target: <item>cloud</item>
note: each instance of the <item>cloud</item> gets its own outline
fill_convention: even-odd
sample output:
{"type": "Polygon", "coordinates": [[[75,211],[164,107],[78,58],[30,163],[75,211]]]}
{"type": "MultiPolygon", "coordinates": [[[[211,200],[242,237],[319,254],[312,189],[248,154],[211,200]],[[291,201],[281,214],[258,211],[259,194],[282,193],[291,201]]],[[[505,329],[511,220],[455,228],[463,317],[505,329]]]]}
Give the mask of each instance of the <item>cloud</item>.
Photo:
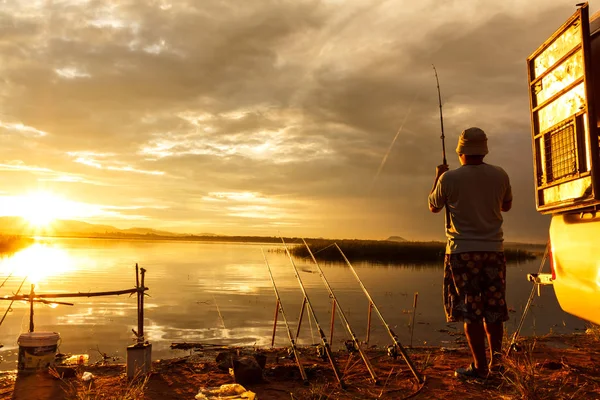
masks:
{"type": "Polygon", "coordinates": [[[431,64],[435,63],[440,76],[448,161],[455,167],[454,148],[460,130],[478,124],[490,134],[490,161],[506,167],[513,181],[516,205],[506,219],[507,239],[539,238],[546,234],[547,220],[533,209],[531,160],[525,58],[575,10],[557,1],[507,1],[491,6],[485,1],[462,2],[348,1],[259,1],[233,5],[217,1],[78,1],[55,3],[21,1],[6,5],[0,15],[0,122],[0,135],[7,137],[0,156],[4,181],[15,195],[27,186],[41,185],[81,201],[113,206],[124,216],[132,205],[144,225],[168,226],[187,231],[198,229],[230,234],[271,234],[280,227],[292,235],[383,238],[394,234],[413,239],[443,238],[440,216],[429,215],[426,204],[435,166],[442,161],[436,86],[431,64]],[[255,198],[230,198],[249,194],[255,198]]]}

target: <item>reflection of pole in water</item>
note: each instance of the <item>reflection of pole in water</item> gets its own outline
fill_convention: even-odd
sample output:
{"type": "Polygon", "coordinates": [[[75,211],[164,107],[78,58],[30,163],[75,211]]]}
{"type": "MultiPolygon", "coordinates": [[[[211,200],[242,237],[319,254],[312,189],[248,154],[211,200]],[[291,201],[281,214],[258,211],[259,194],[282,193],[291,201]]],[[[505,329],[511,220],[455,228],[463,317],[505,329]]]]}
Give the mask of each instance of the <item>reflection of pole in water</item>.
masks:
{"type": "Polygon", "coordinates": [[[417,97],[416,93],[411,102],[402,122],[384,156],[381,162],[374,178],[371,186],[373,186],[375,182],[378,178],[381,172],[394,145],[406,122],[408,117],[411,113],[412,107],[417,97]]]}
{"type": "Polygon", "coordinates": [[[220,311],[218,304],[214,295],[213,293],[213,298],[218,314],[224,330],[225,329],[226,329],[223,317],[220,311]]]}

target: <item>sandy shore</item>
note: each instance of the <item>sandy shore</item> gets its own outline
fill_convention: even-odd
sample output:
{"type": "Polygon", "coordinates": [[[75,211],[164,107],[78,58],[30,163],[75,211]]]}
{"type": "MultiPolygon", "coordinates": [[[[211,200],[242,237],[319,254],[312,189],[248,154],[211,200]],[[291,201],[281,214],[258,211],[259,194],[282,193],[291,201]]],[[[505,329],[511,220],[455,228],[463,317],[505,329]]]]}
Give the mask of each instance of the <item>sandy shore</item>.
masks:
{"type": "MultiPolygon", "coordinates": [[[[384,349],[369,349],[367,353],[380,383],[375,384],[358,353],[338,352],[334,355],[348,387],[341,389],[328,363],[319,358],[313,348],[301,348],[301,359],[309,379],[308,385],[303,385],[296,364],[287,357],[286,349],[275,349],[259,351],[267,356],[263,382],[245,385],[246,389],[252,391],[260,400],[279,399],[440,399],[448,400],[477,399],[600,399],[600,335],[595,331],[582,334],[528,338],[521,342],[521,350],[505,360],[505,371],[486,380],[464,381],[454,377],[454,369],[470,364],[470,354],[465,347],[450,349],[435,347],[421,347],[409,350],[410,358],[416,367],[425,377],[425,382],[420,385],[402,357],[393,360],[384,349]]],[[[0,375],[0,399],[38,400],[47,399],[193,399],[200,389],[234,383],[233,377],[226,371],[219,369],[214,359],[217,352],[200,350],[184,357],[153,362],[151,373],[145,379],[129,382],[126,377],[124,364],[78,366],[75,377],[58,379],[47,372],[24,376],[9,371],[0,375]],[[84,372],[92,372],[93,379],[86,382],[81,379],[84,372]]],[[[253,349],[236,349],[242,353],[252,353],[253,349]]]]}

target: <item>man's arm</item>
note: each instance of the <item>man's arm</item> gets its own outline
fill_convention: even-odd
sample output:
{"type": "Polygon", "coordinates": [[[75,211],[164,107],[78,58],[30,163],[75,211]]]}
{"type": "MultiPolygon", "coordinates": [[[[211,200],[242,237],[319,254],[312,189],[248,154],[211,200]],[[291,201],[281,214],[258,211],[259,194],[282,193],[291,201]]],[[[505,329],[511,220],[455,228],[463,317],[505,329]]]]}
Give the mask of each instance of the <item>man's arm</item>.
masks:
{"type": "Polygon", "coordinates": [[[438,213],[443,209],[443,205],[442,207],[437,207],[431,203],[432,196],[436,190],[437,185],[440,178],[449,168],[447,164],[443,164],[436,167],[436,174],[432,188],[429,195],[429,210],[434,213],[438,213]]]}
{"type": "Polygon", "coordinates": [[[506,182],[507,188],[501,206],[501,211],[504,212],[508,212],[512,207],[512,203],[513,199],[512,194],[512,190],[508,176],[507,174],[506,176],[506,182]]]}

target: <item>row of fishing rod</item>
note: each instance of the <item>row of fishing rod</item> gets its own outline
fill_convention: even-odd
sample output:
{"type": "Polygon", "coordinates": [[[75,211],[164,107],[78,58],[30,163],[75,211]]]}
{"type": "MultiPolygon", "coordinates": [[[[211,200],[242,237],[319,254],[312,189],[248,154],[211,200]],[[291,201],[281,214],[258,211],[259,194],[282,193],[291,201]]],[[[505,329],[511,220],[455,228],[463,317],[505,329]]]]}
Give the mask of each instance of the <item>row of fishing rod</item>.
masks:
{"type": "MultiPolygon", "coordinates": [[[[324,360],[328,360],[337,381],[341,387],[345,388],[345,383],[325,334],[318,321],[316,314],[292,256],[283,238],[281,238],[284,247],[303,295],[303,299],[297,328],[296,335],[293,335],[269,264],[263,250],[263,255],[276,296],[276,309],[273,333],[272,345],[274,344],[275,332],[278,314],[281,313],[287,331],[287,335],[290,343],[290,354],[294,359],[304,383],[309,382],[300,357],[296,340],[299,335],[304,311],[308,309],[309,316],[314,322],[319,335],[321,344],[317,347],[319,354],[324,360]]],[[[332,318],[331,335],[333,335],[333,320],[336,309],[341,319],[342,323],[351,338],[346,345],[348,350],[358,352],[368,371],[371,379],[376,384],[381,383],[369,359],[362,348],[358,339],[351,327],[349,322],[323,271],[306,241],[302,239],[304,245],[307,249],[332,300],[332,318]]],[[[388,353],[395,358],[399,351],[415,378],[419,384],[424,383],[424,378],[416,369],[406,351],[399,341],[398,337],[387,323],[356,271],[336,242],[334,245],[342,256],[346,264],[358,282],[369,302],[369,319],[371,310],[374,310],[381,321],[391,339],[393,344],[389,346],[388,353]]]]}

